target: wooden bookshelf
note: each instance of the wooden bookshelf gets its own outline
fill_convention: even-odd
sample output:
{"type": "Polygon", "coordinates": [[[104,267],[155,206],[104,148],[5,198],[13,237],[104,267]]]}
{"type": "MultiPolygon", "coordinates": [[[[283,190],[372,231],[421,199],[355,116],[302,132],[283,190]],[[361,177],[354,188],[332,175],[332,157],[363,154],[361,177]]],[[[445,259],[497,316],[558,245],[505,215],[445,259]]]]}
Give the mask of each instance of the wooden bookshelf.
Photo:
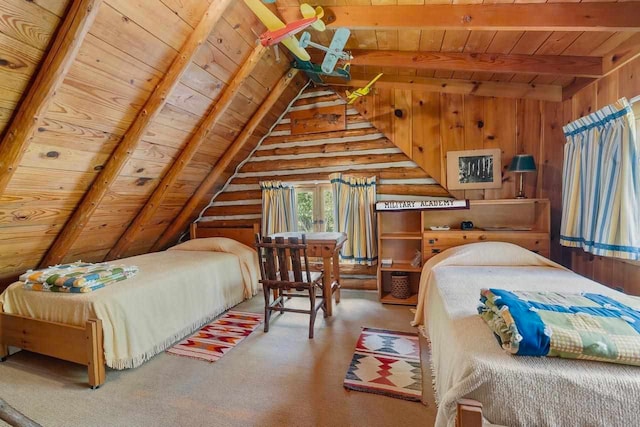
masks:
{"type": "Polygon", "coordinates": [[[469,209],[455,210],[438,210],[382,211],[378,212],[378,237],[379,259],[390,258],[394,261],[391,266],[378,266],[377,282],[380,301],[384,303],[412,305],[416,305],[422,266],[427,260],[449,248],[475,242],[498,241],[513,243],[545,256],[549,257],[550,215],[550,205],[548,199],[503,199],[501,200],[471,200],[469,209]],[[395,298],[390,294],[392,273],[406,273],[409,277],[412,296],[406,299],[395,298]],[[422,265],[415,268],[410,264],[417,250],[421,252],[422,265]],[[461,221],[471,221],[474,225],[473,230],[460,230],[461,221]],[[432,231],[429,227],[448,225],[451,230],[443,231],[432,231]]]}

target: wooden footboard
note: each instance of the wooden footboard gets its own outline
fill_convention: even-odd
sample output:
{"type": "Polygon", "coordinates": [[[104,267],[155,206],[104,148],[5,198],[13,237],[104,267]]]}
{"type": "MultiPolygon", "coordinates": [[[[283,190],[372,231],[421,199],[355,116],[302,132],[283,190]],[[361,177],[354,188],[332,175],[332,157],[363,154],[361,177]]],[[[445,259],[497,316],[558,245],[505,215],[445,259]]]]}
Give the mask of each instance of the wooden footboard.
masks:
{"type": "Polygon", "coordinates": [[[105,382],[105,363],[104,359],[102,322],[98,319],[89,319],[83,327],[39,320],[17,315],[4,313],[0,304],[0,360],[8,356],[8,346],[11,346],[84,365],[88,368],[88,381],[91,388],[97,388],[105,382]]]}

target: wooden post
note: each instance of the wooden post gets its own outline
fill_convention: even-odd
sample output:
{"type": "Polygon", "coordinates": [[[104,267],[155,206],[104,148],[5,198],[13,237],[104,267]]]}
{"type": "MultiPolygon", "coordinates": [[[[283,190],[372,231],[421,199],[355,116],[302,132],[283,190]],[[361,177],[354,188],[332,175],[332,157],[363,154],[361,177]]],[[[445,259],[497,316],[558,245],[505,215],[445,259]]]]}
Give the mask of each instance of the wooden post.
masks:
{"type": "Polygon", "coordinates": [[[482,427],[483,423],[482,410],[482,404],[477,401],[469,399],[460,399],[457,403],[457,408],[456,427],[482,427]]]}
{"type": "Polygon", "coordinates": [[[45,115],[56,92],[64,80],[86,36],[94,21],[103,0],[74,0],[63,22],[60,27],[48,53],[26,95],[20,105],[14,118],[8,127],[7,132],[0,145],[0,195],[3,194],[29,145],[36,130],[40,126],[45,115]]]}
{"type": "Polygon", "coordinates": [[[216,164],[209,174],[190,199],[177,217],[152,247],[152,251],[156,251],[163,248],[180,232],[186,227],[189,222],[193,220],[192,216],[194,212],[198,207],[202,199],[207,196],[210,191],[216,184],[235,157],[243,148],[257,127],[279,98],[284,91],[291,83],[295,78],[298,72],[298,69],[291,69],[284,75],[251,118],[242,131],[216,164]]]}
{"type": "Polygon", "coordinates": [[[175,59],[127,131],[93,184],[83,198],[80,204],[69,219],[40,264],[41,268],[60,262],[75,242],[80,233],[116,180],[122,169],[134,152],[141,138],[145,133],[149,125],[153,121],[163,108],[171,92],[179,82],[199,47],[205,41],[216,24],[222,17],[224,11],[231,0],[219,0],[212,3],[202,19],[186,41],[175,59]]]}
{"type": "Polygon", "coordinates": [[[1,316],[2,313],[4,312],[2,303],[0,301],[0,358],[0,362],[4,362],[9,355],[9,348],[7,344],[3,341],[3,316],[1,316]]]}
{"type": "Polygon", "coordinates": [[[220,118],[224,115],[244,81],[250,75],[269,48],[258,45],[249,57],[243,64],[204,120],[200,124],[196,131],[172,165],[145,205],[112,249],[107,254],[106,259],[120,258],[135,240],[138,234],[142,231],[145,224],[152,219],[169,191],[198,150],[220,118]]]}
{"type": "Polygon", "coordinates": [[[41,425],[29,418],[24,415],[12,407],[7,402],[0,398],[0,420],[4,421],[10,425],[16,427],[42,427],[41,425]]]}
{"type": "Polygon", "coordinates": [[[106,378],[104,354],[102,321],[99,319],[89,319],[87,322],[85,327],[87,343],[88,375],[88,381],[92,389],[98,388],[104,383],[106,378]]]}

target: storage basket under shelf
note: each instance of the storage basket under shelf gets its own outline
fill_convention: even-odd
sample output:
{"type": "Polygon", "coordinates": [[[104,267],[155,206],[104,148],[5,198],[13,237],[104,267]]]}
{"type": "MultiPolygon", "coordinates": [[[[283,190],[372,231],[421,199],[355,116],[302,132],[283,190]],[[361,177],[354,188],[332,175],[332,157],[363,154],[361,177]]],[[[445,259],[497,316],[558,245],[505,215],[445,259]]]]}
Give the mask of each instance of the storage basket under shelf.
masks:
{"type": "Polygon", "coordinates": [[[401,299],[406,299],[411,296],[411,292],[410,287],[409,278],[407,274],[395,274],[391,276],[391,294],[394,298],[401,299]]]}

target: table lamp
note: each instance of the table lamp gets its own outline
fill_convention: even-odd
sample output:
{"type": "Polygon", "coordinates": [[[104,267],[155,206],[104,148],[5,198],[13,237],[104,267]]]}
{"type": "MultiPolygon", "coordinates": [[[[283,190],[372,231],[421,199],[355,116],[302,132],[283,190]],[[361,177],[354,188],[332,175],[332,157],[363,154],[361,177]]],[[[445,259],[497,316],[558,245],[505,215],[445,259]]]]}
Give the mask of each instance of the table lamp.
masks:
{"type": "Polygon", "coordinates": [[[509,167],[509,171],[519,173],[519,190],[516,198],[526,198],[524,191],[524,186],[523,173],[536,172],[536,167],[533,156],[529,154],[519,154],[514,156],[509,167]]]}

